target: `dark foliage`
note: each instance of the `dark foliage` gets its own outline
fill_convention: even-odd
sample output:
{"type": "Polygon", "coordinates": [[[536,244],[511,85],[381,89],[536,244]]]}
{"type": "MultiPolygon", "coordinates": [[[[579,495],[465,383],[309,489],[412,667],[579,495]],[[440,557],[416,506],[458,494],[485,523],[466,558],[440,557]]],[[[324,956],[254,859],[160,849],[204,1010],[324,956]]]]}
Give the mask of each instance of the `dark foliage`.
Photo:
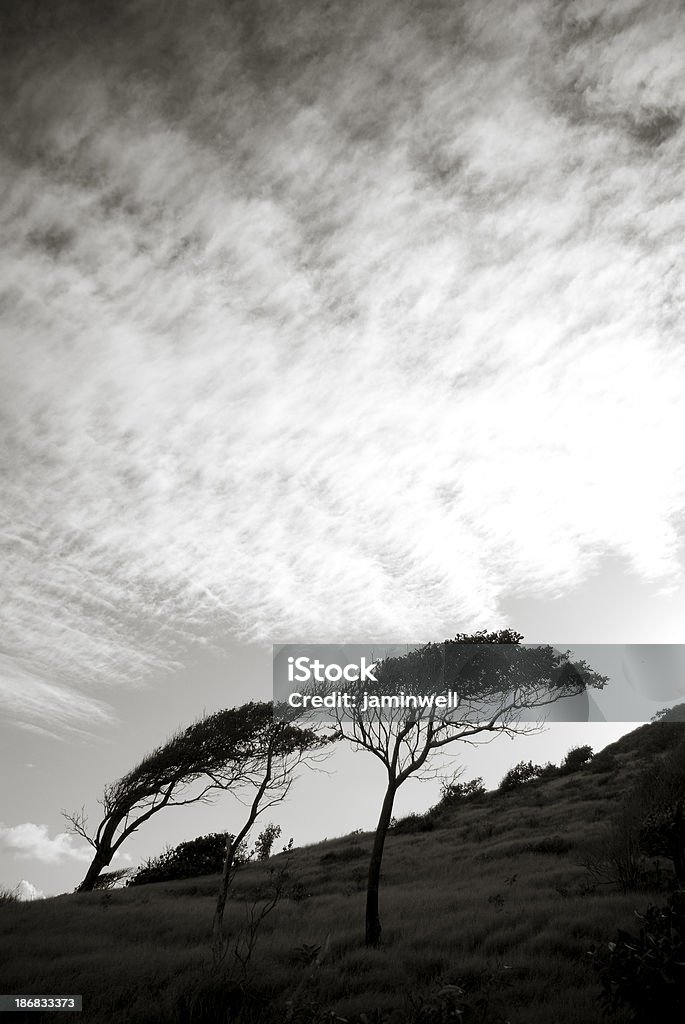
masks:
{"type": "Polygon", "coordinates": [[[500,792],[508,792],[534,780],[542,778],[549,778],[553,777],[559,773],[559,769],[550,763],[544,766],[537,765],[529,761],[527,762],[521,761],[507,772],[498,786],[500,792]]]}
{"type": "Polygon", "coordinates": [[[636,827],[638,844],[646,855],[668,858],[672,863],[677,880],[681,887],[685,887],[685,742],[681,744],[645,771],[629,798],[640,812],[636,827]]]}
{"type": "Polygon", "coordinates": [[[591,745],[582,745],[569,750],[561,764],[559,770],[559,774],[570,774],[580,770],[592,760],[593,752],[591,745]]]}
{"type": "MultiPolygon", "coordinates": [[[[645,760],[656,754],[667,753],[680,744],[685,737],[685,725],[682,720],[672,719],[670,711],[660,712],[655,721],[645,725],[622,737],[607,749],[613,753],[622,754],[635,754],[645,760]]],[[[670,710],[676,712],[675,708],[670,710]]]]}
{"type": "Polygon", "coordinates": [[[271,855],[274,842],[281,834],[281,827],[269,822],[262,831],[257,838],[254,849],[255,860],[264,861],[268,860],[271,855]]]}
{"type": "MultiPolygon", "coordinates": [[[[213,833],[178,845],[147,861],[128,882],[128,886],[136,886],[150,883],[174,880],[221,872],[226,851],[227,835],[218,833],[213,833]]],[[[228,836],[231,842],[234,836],[228,836]]]]}
{"type": "Polygon", "coordinates": [[[301,760],[309,753],[320,749],[333,740],[332,734],[325,736],[315,728],[301,728],[289,721],[275,719],[275,706],[269,702],[250,702],[237,708],[225,709],[203,718],[175,734],[116,782],[106,786],[102,803],[105,813],[93,835],[89,832],[86,811],[64,814],[71,826],[71,831],[87,840],[95,851],[91,864],[79,887],[80,891],[90,891],[123,842],[151,817],[166,807],[198,802],[207,798],[215,791],[252,785],[259,786],[264,777],[266,762],[271,766],[265,786],[284,784],[283,764],[299,755],[301,760]],[[273,782],[273,765],[278,760],[282,771],[273,782]]]}
{"type": "Polygon", "coordinates": [[[606,748],[594,755],[589,763],[588,768],[592,773],[603,774],[613,772],[619,768],[620,763],[615,753],[610,748],[606,748]]]}
{"type": "Polygon", "coordinates": [[[436,826],[436,822],[430,810],[424,814],[412,813],[404,818],[398,820],[393,819],[391,827],[394,834],[410,834],[420,832],[429,832],[434,830],[436,826]]]}
{"type": "Polygon", "coordinates": [[[603,986],[603,1001],[608,1009],[628,1008],[632,1013],[631,1024],[650,1024],[655,1021],[665,1024],[682,1020],[685,1013],[685,892],[680,891],[672,894],[665,906],[650,906],[644,914],[635,914],[640,923],[638,935],[621,930],[605,950],[590,951],[603,986]]]}
{"type": "Polygon", "coordinates": [[[484,786],[482,777],[478,777],[463,783],[457,781],[445,783],[441,788],[441,799],[433,810],[440,810],[468,801],[474,800],[485,795],[486,791],[484,786]]]}

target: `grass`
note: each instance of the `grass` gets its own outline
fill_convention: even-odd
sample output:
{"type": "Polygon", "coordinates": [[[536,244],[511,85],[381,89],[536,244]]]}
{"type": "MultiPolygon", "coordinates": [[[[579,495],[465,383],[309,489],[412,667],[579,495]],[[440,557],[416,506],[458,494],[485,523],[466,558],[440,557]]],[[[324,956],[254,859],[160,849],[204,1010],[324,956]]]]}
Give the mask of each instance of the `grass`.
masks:
{"type": "Polygon", "coordinates": [[[19,900],[17,889],[12,889],[5,887],[0,887],[0,907],[3,907],[9,904],[17,903],[19,900]]]}
{"type": "MultiPolygon", "coordinates": [[[[320,1024],[332,1010],[342,1019],[393,1022],[457,1020],[439,1001],[457,997],[445,985],[459,985],[466,999],[479,997],[488,1004],[479,1020],[515,1024],[597,1024],[599,987],[585,955],[591,946],[609,942],[618,927],[630,926],[635,908],[644,908],[657,893],[625,894],[608,887],[593,888],[581,863],[584,846],[601,839],[606,818],[640,766],[639,743],[616,744],[612,771],[592,772],[592,765],[573,776],[534,782],[506,794],[495,793],[443,811],[432,832],[389,833],[381,887],[382,946],[371,950],[363,947],[364,882],[371,836],[359,834],[292,851],[287,857],[291,898],[283,899],[263,924],[239,1013],[230,1010],[233,983],[211,965],[209,941],[217,876],[110,891],[68,895],[31,903],[6,902],[0,909],[0,992],[83,993],[83,1022],[134,1024],[161,1021],[195,1024],[292,1020],[296,1024],[320,1024]],[[321,964],[301,963],[301,948],[318,946],[325,951],[321,964]]],[[[287,859],[282,853],[266,864],[249,864],[237,877],[227,916],[228,932],[239,930],[254,887],[266,883],[268,868],[287,859]]],[[[603,1019],[618,1024],[626,1018],[614,1014],[603,1019]]],[[[649,756],[657,755],[653,738],[649,737],[649,756]]]]}

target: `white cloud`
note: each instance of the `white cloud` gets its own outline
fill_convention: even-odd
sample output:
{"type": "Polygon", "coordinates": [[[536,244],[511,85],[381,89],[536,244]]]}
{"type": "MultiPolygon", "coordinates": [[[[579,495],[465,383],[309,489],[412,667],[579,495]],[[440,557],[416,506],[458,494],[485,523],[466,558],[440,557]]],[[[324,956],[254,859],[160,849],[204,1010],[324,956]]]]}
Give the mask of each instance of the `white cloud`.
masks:
{"type": "Polygon", "coordinates": [[[19,883],[15,891],[20,901],[31,901],[45,898],[45,894],[28,880],[22,879],[19,883]]]}
{"type": "Polygon", "coordinates": [[[43,863],[55,865],[75,860],[86,862],[92,858],[92,851],[85,845],[75,845],[73,837],[67,833],[58,833],[54,838],[50,838],[47,825],[28,822],[8,827],[0,822],[0,845],[17,857],[37,860],[43,863]]]}
{"type": "Polygon", "coordinates": [[[606,552],[624,556],[634,571],[669,587],[678,576],[679,521],[685,502],[685,456],[677,440],[685,418],[681,231],[685,212],[683,25],[677,4],[570,2],[556,21],[543,3],[412,7],[378,1],[349,17],[294,4],[286,20],[274,12],[256,35],[238,33],[223,13],[164,23],[181,55],[172,78],[154,75],[145,31],[118,49],[90,37],[99,59],[53,57],[38,68],[19,63],[13,115],[20,141],[8,157],[2,275],[7,284],[3,379],[9,483],[4,489],[5,608],[1,625],[6,648],[33,682],[19,690],[9,668],[2,692],[17,712],[72,723],[109,712],[84,694],[87,686],[138,682],[154,670],[172,669],[188,644],[231,632],[247,640],[433,637],[499,623],[498,602],[511,590],[555,597],[583,580],[606,552]],[[241,37],[243,50],[224,50],[225,40],[241,37]]]}

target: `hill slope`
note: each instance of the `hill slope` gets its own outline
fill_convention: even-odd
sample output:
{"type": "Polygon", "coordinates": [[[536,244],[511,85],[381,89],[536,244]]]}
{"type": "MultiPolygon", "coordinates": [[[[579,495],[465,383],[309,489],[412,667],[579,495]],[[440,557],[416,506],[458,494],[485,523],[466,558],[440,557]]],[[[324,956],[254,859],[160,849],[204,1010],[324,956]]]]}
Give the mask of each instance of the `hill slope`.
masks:
{"type": "MultiPolygon", "coordinates": [[[[218,970],[211,967],[209,937],[217,878],[213,876],[102,893],[74,894],[36,903],[3,907],[0,922],[0,992],[84,994],[84,1022],[235,1022],[288,1021],[315,1024],[336,1020],[390,1022],[436,1024],[454,1020],[521,1023],[595,1024],[600,1019],[599,986],[586,954],[592,945],[606,945],[618,927],[630,927],[634,910],[664,897],[647,879],[639,892],[627,892],[591,874],[584,863],[607,842],[607,821],[644,768],[684,741],[684,725],[660,723],[635,729],[574,774],[530,782],[509,793],[492,793],[406,822],[388,836],[381,893],[382,947],[369,951],[362,946],[365,875],[371,835],[360,833],[276,856],[265,865],[250,865],[237,876],[228,921],[233,936],[244,934],[250,910],[286,868],[283,897],[261,925],[256,946],[244,972],[231,952],[218,970]]],[[[610,1014],[605,1020],[618,1022],[628,1018],[610,1014]]]]}

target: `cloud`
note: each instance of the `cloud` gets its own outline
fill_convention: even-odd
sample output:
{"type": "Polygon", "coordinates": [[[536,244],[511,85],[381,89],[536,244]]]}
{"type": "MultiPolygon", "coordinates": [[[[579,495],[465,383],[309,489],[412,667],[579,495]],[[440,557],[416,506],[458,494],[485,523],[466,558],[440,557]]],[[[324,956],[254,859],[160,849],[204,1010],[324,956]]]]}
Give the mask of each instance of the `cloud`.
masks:
{"type": "Polygon", "coordinates": [[[12,718],[18,727],[41,736],[62,740],[65,734],[70,737],[92,735],[93,729],[113,722],[114,714],[109,705],[65,684],[57,685],[43,680],[18,664],[17,660],[0,654],[0,710],[7,716],[12,718]]]}
{"type": "Polygon", "coordinates": [[[14,853],[16,857],[34,859],[43,863],[55,865],[75,860],[85,862],[92,858],[92,853],[87,846],[75,845],[73,837],[67,833],[60,833],[50,839],[47,825],[28,822],[12,826],[6,826],[0,822],[0,844],[6,849],[14,853]]]}
{"type": "MultiPolygon", "coordinates": [[[[0,531],[5,569],[2,632],[8,657],[33,679],[30,699],[73,723],[108,713],[104,702],[90,704],[89,687],[135,683],[176,666],[189,646],[230,634],[248,641],[428,638],[500,623],[499,603],[512,591],[553,598],[582,582],[608,552],[625,558],[634,572],[669,587],[679,578],[685,456],[677,442],[685,412],[681,225],[685,211],[683,24],[676,1],[545,4],[406,3],[263,5],[257,23],[249,5],[203,2],[157,19],[151,6],[96,18],[87,5],[69,3],[16,45],[2,72],[10,92],[3,208],[4,335],[0,347],[7,482],[0,531]]],[[[24,699],[7,674],[3,693],[16,710],[24,699]]]]}
{"type": "Polygon", "coordinates": [[[45,894],[28,880],[22,879],[19,883],[15,891],[20,901],[30,901],[45,898],[45,894]]]}

